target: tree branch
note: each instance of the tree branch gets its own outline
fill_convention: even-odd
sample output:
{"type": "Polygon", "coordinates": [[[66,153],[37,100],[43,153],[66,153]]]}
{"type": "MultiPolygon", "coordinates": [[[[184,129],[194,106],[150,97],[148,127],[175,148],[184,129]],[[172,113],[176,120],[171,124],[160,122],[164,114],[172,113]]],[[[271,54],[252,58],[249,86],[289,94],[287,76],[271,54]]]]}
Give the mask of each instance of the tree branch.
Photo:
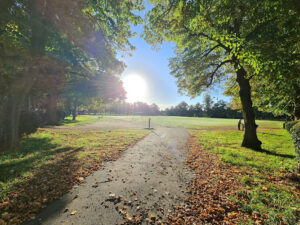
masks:
{"type": "Polygon", "coordinates": [[[208,51],[203,55],[200,57],[202,58],[206,57],[208,55],[215,49],[222,46],[219,45],[219,44],[215,46],[208,51]]]}
{"type": "MultiPolygon", "coordinates": [[[[231,51],[231,49],[227,47],[218,40],[213,38],[206,34],[202,32],[199,33],[189,34],[189,37],[197,37],[201,36],[206,38],[210,40],[218,43],[219,47],[221,47],[225,50],[229,52],[231,51]]],[[[184,25],[184,29],[188,32],[190,33],[191,31],[185,26],[184,25]]]]}
{"type": "Polygon", "coordinates": [[[224,61],[217,65],[217,66],[214,71],[210,74],[210,80],[208,84],[207,85],[208,88],[212,83],[213,81],[213,79],[216,73],[219,69],[220,68],[227,63],[232,63],[232,60],[228,60],[224,61]]]}

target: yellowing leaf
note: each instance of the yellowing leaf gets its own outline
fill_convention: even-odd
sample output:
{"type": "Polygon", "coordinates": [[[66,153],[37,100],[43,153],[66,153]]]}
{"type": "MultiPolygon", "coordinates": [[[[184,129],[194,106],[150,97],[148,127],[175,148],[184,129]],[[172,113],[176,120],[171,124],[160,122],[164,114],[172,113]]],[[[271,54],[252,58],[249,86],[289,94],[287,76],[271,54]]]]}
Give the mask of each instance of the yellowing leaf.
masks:
{"type": "Polygon", "coordinates": [[[267,191],[269,189],[267,187],[263,186],[262,189],[263,191],[267,191]]]}

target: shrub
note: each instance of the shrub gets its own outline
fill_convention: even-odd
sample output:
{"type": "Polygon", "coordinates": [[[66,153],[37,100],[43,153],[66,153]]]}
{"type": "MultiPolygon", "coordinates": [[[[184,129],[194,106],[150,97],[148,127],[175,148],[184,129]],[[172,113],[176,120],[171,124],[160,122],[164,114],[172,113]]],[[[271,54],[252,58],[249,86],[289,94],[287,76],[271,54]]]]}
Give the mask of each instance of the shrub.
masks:
{"type": "Polygon", "coordinates": [[[296,120],[298,121],[287,122],[285,125],[285,127],[291,135],[292,136],[292,140],[294,144],[295,150],[297,156],[298,162],[297,169],[297,173],[300,173],[300,120],[296,120]]]}

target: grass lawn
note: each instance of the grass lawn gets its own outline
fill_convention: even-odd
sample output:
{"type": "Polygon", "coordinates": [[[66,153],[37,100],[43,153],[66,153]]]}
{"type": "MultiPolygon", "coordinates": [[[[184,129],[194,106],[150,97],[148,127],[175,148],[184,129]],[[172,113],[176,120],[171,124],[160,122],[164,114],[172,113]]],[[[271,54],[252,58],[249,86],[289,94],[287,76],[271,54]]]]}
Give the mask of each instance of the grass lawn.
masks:
{"type": "MultiPolygon", "coordinates": [[[[111,116],[107,116],[104,118],[114,119],[118,119],[130,121],[134,122],[143,123],[148,127],[148,119],[151,118],[151,124],[156,126],[175,127],[180,127],[198,129],[206,128],[211,127],[237,127],[238,119],[219,119],[215,118],[195,117],[186,117],[164,116],[111,116]]],[[[261,120],[257,120],[257,124],[262,127],[282,128],[282,121],[273,121],[261,120]]]]}
{"type": "Polygon", "coordinates": [[[30,218],[48,203],[56,199],[66,192],[71,189],[74,184],[83,182],[85,177],[102,166],[103,161],[116,159],[120,153],[149,133],[149,131],[143,130],[98,130],[94,131],[82,130],[72,130],[50,129],[40,129],[35,134],[23,139],[19,148],[13,153],[0,153],[0,214],[2,219],[11,224],[18,223],[30,218]]]}
{"type": "Polygon", "coordinates": [[[94,123],[94,122],[107,121],[107,119],[106,117],[102,117],[94,115],[78,115],[76,118],[76,120],[72,120],[72,116],[67,117],[60,122],[59,125],[67,126],[71,126],[82,125],[94,123]]]}
{"type": "MultiPolygon", "coordinates": [[[[243,133],[236,130],[209,129],[205,130],[189,130],[191,135],[201,147],[202,149],[218,155],[221,161],[228,164],[239,168],[241,176],[237,177],[241,183],[237,195],[233,200],[239,202],[244,212],[250,214],[252,218],[261,217],[264,219],[264,224],[297,224],[299,217],[300,204],[299,197],[299,191],[295,189],[295,184],[292,183],[285,177],[296,168],[297,161],[295,157],[295,153],[291,138],[286,130],[275,127],[271,128],[260,127],[258,131],[258,137],[263,143],[262,148],[268,152],[257,152],[240,146],[243,133]]],[[[243,224],[250,224],[255,223],[252,221],[244,221],[243,224]]]]}

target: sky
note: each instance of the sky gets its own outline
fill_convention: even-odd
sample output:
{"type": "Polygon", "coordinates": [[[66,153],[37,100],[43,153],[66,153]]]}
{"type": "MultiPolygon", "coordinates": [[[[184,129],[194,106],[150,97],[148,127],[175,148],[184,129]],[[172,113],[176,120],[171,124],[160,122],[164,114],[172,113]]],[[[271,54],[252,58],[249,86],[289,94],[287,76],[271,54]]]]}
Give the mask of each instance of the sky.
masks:
{"type": "MultiPolygon", "coordinates": [[[[149,104],[155,103],[162,109],[179,104],[180,102],[184,101],[190,104],[203,103],[203,97],[205,93],[198,97],[191,99],[190,97],[179,94],[177,90],[176,79],[170,74],[170,70],[168,66],[168,59],[174,56],[174,52],[175,44],[166,42],[160,46],[160,50],[153,50],[150,45],[145,42],[142,38],[136,37],[129,40],[136,48],[131,57],[128,56],[122,59],[125,63],[127,67],[121,75],[121,79],[126,81],[127,78],[133,75],[141,77],[146,82],[144,97],[140,100],[149,104]]],[[[223,91],[221,87],[217,87],[209,91],[209,93],[215,102],[221,99],[229,102],[229,98],[223,95],[223,91]]],[[[132,27],[132,30],[136,32],[139,36],[143,30],[143,25],[139,25],[136,27],[132,27]]],[[[134,85],[126,85],[132,89],[134,89],[134,85]]]]}

